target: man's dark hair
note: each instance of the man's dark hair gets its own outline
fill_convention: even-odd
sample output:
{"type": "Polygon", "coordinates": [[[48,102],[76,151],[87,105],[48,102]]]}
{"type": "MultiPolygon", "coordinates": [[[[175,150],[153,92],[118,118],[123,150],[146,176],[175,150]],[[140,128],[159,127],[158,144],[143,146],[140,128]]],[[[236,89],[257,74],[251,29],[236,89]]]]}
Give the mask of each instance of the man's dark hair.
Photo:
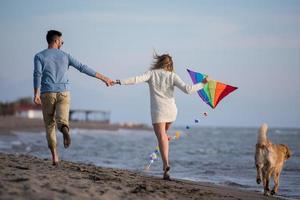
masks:
{"type": "Polygon", "coordinates": [[[47,39],[48,44],[52,43],[56,38],[57,37],[61,37],[62,35],[62,33],[58,31],[54,30],[49,30],[47,33],[46,39],[47,39]]]}

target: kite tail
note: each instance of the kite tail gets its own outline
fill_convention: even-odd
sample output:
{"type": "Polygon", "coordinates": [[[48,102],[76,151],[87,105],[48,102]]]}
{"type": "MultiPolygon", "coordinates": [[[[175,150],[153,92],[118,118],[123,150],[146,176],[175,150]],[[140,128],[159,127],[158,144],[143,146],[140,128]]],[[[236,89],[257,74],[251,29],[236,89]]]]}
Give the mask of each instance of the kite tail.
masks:
{"type": "Polygon", "coordinates": [[[150,167],[153,162],[150,162],[146,167],[145,165],[144,171],[149,171],[150,167]]]}

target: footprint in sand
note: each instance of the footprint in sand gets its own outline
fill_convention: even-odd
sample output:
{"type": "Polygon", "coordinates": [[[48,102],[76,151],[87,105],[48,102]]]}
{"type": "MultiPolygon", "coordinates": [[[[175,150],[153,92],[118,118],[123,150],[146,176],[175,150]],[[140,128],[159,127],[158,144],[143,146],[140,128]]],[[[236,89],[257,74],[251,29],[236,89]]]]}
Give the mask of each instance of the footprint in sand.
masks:
{"type": "Polygon", "coordinates": [[[28,181],[29,179],[30,178],[18,177],[20,178],[11,179],[7,181],[15,182],[19,182],[28,181]]]}

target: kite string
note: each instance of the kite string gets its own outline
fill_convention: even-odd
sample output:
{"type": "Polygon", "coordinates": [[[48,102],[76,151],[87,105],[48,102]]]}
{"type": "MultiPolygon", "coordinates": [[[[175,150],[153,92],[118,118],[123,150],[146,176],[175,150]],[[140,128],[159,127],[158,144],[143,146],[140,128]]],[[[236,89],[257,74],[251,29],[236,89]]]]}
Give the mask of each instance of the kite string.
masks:
{"type": "MultiPolygon", "coordinates": [[[[149,159],[149,164],[145,167],[145,171],[148,171],[151,165],[154,161],[158,159],[159,155],[159,146],[156,146],[155,150],[150,154],[149,159]]],[[[178,131],[176,131],[174,136],[169,136],[168,134],[168,140],[170,141],[179,139],[180,135],[180,132],[178,131]]]]}
{"type": "MultiPolygon", "coordinates": [[[[154,161],[158,159],[159,155],[159,146],[156,146],[155,150],[150,154],[149,159],[149,163],[144,169],[144,171],[148,171],[153,163],[154,163],[154,161]]],[[[174,140],[178,140],[179,139],[181,135],[179,131],[176,131],[174,136],[169,136],[168,134],[168,140],[170,141],[174,140]]],[[[204,112],[203,115],[205,117],[209,116],[208,115],[207,112],[204,112]]],[[[195,123],[199,123],[199,119],[195,119],[194,121],[195,123]]],[[[186,129],[190,129],[190,126],[186,126],[186,129]]]]}

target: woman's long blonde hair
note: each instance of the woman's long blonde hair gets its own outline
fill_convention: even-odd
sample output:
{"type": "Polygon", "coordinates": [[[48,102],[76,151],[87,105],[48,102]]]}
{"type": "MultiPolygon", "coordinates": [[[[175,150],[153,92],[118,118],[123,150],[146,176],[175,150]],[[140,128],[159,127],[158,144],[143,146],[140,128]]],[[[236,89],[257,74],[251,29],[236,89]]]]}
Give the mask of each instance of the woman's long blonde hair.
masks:
{"type": "Polygon", "coordinates": [[[154,62],[151,68],[151,70],[160,69],[165,69],[167,71],[173,72],[174,68],[173,69],[173,64],[172,57],[168,54],[159,55],[155,53],[153,57],[154,57],[154,62]]]}

